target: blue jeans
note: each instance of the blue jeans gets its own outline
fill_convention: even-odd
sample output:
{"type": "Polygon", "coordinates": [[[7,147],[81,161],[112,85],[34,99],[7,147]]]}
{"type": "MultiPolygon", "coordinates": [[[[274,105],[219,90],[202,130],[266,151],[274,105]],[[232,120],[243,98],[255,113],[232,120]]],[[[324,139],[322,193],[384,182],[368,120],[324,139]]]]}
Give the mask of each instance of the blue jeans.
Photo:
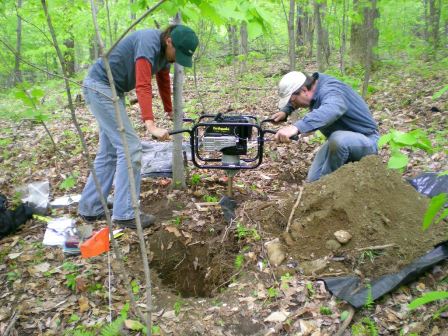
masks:
{"type": "Polygon", "coordinates": [[[377,154],[378,151],[377,144],[379,137],[378,133],[368,136],[359,133],[348,131],[334,131],[328,139],[318,151],[310,168],[306,181],[311,182],[317,180],[322,176],[326,175],[336,170],[347,162],[359,161],[363,157],[367,155],[377,154]]]}
{"type": "MultiPolygon", "coordinates": [[[[114,183],[113,220],[125,220],[135,218],[131,197],[127,164],[124,151],[124,147],[118,129],[118,125],[112,100],[112,94],[110,86],[87,77],[84,81],[83,91],[86,102],[97,121],[99,128],[99,148],[94,162],[94,166],[104,198],[108,197],[114,183]]],[[[141,174],[141,164],[142,148],[139,137],[136,133],[126,112],[124,96],[119,96],[120,113],[130,153],[133,173],[135,181],[137,198],[140,194],[141,174]]],[[[95,216],[105,213],[98,195],[91,172],[82,193],[78,209],[79,215],[90,216],[95,216]]]]}

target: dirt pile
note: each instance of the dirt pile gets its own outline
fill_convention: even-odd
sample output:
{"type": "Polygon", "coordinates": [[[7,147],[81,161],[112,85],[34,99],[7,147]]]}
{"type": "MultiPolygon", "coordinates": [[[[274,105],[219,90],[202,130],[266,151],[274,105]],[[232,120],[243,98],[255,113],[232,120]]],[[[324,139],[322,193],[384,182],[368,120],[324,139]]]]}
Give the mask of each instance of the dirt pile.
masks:
{"type": "Polygon", "coordinates": [[[284,199],[268,202],[258,202],[247,209],[251,218],[260,222],[263,230],[276,236],[282,236],[285,249],[290,258],[299,261],[299,269],[306,274],[350,274],[354,273],[371,278],[396,271],[433,248],[434,245],[448,238],[447,226],[442,224],[431,228],[426,232],[421,231],[422,221],[429,200],[417,193],[397,172],[388,169],[378,156],[369,156],[358,162],[345,165],[335,172],[316,181],[305,185],[298,207],[294,211],[289,234],[284,233],[293,207],[297,200],[297,195],[284,199]],[[348,231],[352,238],[346,243],[340,244],[333,234],[340,230],[348,231]]]}

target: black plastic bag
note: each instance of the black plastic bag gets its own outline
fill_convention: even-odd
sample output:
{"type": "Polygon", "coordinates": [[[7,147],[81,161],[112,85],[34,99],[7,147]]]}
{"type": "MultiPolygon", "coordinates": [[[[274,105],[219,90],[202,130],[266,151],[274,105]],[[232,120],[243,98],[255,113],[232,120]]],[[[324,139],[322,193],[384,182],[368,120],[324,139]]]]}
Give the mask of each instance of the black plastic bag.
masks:
{"type": "Polygon", "coordinates": [[[368,286],[360,286],[360,279],[356,276],[336,277],[322,278],[328,290],[335,296],[348,302],[355,308],[359,308],[367,304],[371,300],[375,300],[402,285],[406,284],[415,280],[425,272],[440,262],[448,258],[448,242],[443,242],[425,255],[405,267],[397,273],[389,274],[382,276],[375,280],[368,286]]]}
{"type": "Polygon", "coordinates": [[[25,204],[21,203],[12,210],[8,208],[8,202],[6,196],[0,193],[0,238],[14,232],[24,223],[29,219],[32,218],[33,213],[33,209],[25,204]]]}
{"type": "Polygon", "coordinates": [[[408,179],[408,182],[420,193],[429,197],[433,197],[438,195],[442,193],[448,193],[448,175],[439,176],[440,173],[431,172],[427,172],[420,175],[412,179],[408,179]]]}

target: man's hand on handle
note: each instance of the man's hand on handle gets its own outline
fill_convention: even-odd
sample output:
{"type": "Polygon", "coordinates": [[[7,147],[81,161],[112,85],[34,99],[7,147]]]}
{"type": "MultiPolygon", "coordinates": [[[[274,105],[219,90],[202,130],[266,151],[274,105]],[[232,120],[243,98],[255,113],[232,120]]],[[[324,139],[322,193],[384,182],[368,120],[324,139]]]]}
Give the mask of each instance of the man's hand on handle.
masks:
{"type": "Polygon", "coordinates": [[[279,129],[275,135],[275,141],[278,143],[290,143],[291,141],[291,137],[292,137],[298,134],[299,132],[298,128],[293,125],[288,125],[290,126],[283,127],[279,129]]]}
{"type": "Polygon", "coordinates": [[[152,120],[146,120],[145,123],[148,133],[155,137],[159,140],[166,140],[170,139],[170,136],[167,129],[157,127],[152,120]]]}

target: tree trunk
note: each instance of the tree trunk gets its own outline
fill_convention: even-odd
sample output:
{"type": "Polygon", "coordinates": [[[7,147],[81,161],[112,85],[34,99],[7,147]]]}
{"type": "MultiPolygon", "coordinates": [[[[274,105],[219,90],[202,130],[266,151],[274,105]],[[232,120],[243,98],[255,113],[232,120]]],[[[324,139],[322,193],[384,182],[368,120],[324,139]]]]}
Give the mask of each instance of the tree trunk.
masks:
{"type": "Polygon", "coordinates": [[[243,55],[243,59],[241,61],[240,72],[242,73],[246,72],[246,70],[247,66],[246,61],[248,54],[248,37],[247,24],[244,20],[240,26],[241,52],[239,52],[243,55]]]}
{"type": "Polygon", "coordinates": [[[351,61],[355,64],[360,64],[365,66],[367,58],[372,64],[376,61],[376,56],[373,52],[373,50],[378,44],[378,40],[379,34],[378,30],[375,26],[375,21],[379,16],[379,12],[376,6],[376,0],[354,0],[353,5],[353,10],[359,14],[362,18],[362,22],[358,23],[352,23],[351,27],[350,50],[351,61]]]}
{"type": "Polygon", "coordinates": [[[372,66],[376,59],[374,52],[374,48],[378,43],[378,30],[375,26],[375,21],[379,15],[377,7],[377,0],[370,0],[370,6],[364,9],[365,35],[365,50],[363,59],[363,63],[365,71],[362,92],[362,96],[365,98],[367,91],[370,78],[372,70],[372,66]]]}
{"type": "Polygon", "coordinates": [[[426,41],[430,40],[428,38],[428,31],[429,31],[428,27],[429,23],[428,14],[428,0],[423,0],[424,19],[424,40],[426,41]]]}
{"type": "Polygon", "coordinates": [[[297,1],[297,32],[296,37],[297,45],[305,47],[307,57],[311,57],[313,53],[313,44],[314,26],[313,17],[309,14],[308,4],[300,1],[297,1]]]}
{"type": "Polygon", "coordinates": [[[67,73],[71,78],[75,73],[75,50],[74,46],[75,46],[74,38],[72,34],[70,34],[70,38],[65,40],[64,43],[66,49],[64,52],[64,56],[65,68],[67,73]]]}
{"type": "MultiPolygon", "coordinates": [[[[182,66],[176,63],[174,65],[173,96],[173,106],[174,110],[173,121],[173,126],[176,131],[182,128],[183,118],[183,105],[182,96],[184,76],[184,71],[182,66]]],[[[172,155],[173,159],[172,166],[172,189],[182,189],[186,188],[185,174],[184,165],[182,145],[182,134],[173,135],[173,150],[172,155]]],[[[174,22],[177,24],[181,23],[180,13],[178,13],[175,18],[174,22]]]]}
{"type": "Polygon", "coordinates": [[[234,25],[227,25],[228,36],[229,40],[229,50],[230,50],[229,54],[233,56],[237,56],[238,54],[238,46],[237,27],[234,25]]]}
{"type": "Polygon", "coordinates": [[[439,46],[440,38],[439,30],[440,28],[440,21],[441,11],[442,5],[441,0],[429,0],[429,38],[431,46],[435,54],[439,46]]]}
{"type": "Polygon", "coordinates": [[[90,39],[89,52],[91,62],[94,62],[99,56],[98,48],[96,39],[97,38],[93,37],[90,39]]]}
{"type": "MultiPolygon", "coordinates": [[[[361,63],[363,56],[364,41],[363,36],[363,22],[360,23],[354,22],[351,24],[350,41],[350,56],[353,63],[357,64],[361,63]]],[[[362,7],[360,4],[360,0],[353,0],[353,11],[357,13],[361,16],[363,15],[361,13],[362,7]]]]}
{"type": "Polygon", "coordinates": [[[325,16],[326,3],[324,2],[321,3],[316,0],[314,2],[314,11],[315,23],[317,30],[317,49],[316,53],[319,72],[323,72],[328,67],[330,54],[328,38],[328,32],[323,23],[323,19],[325,16]]]}
{"type": "Polygon", "coordinates": [[[306,32],[305,37],[306,35],[306,43],[304,44],[308,44],[308,55],[307,55],[310,59],[313,55],[314,39],[314,31],[315,27],[313,18],[307,10],[305,13],[304,20],[305,25],[306,23],[306,32]]]}
{"type": "Polygon", "coordinates": [[[340,68],[341,74],[345,75],[345,62],[346,42],[347,22],[347,10],[348,12],[347,0],[343,0],[342,19],[341,39],[340,52],[340,68]]]}
{"type": "Polygon", "coordinates": [[[295,1],[296,0],[290,0],[290,4],[288,20],[288,30],[289,44],[288,42],[289,50],[289,67],[290,71],[294,71],[295,69],[295,57],[296,59],[295,50],[294,23],[295,1]]]}
{"type": "MultiPolygon", "coordinates": [[[[16,53],[15,58],[14,79],[13,81],[14,85],[15,85],[22,82],[23,81],[22,77],[22,73],[20,69],[21,48],[22,44],[22,23],[21,16],[17,14],[17,20],[16,41],[16,53]]],[[[18,0],[17,5],[17,10],[19,10],[22,6],[22,0],[18,0]]]]}
{"type": "Polygon", "coordinates": [[[304,46],[304,20],[303,11],[300,2],[297,2],[296,13],[296,45],[299,46],[304,46]]]}

